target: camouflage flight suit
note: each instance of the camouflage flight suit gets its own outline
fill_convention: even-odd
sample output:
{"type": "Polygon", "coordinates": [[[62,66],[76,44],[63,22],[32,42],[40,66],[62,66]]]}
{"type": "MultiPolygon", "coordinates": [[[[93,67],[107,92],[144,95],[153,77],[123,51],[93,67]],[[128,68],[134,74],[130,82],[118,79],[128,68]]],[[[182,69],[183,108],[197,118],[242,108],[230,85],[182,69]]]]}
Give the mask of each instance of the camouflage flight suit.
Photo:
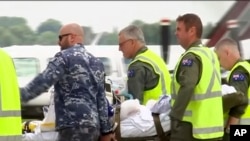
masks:
{"type": "Polygon", "coordinates": [[[59,137],[58,141],[93,141],[98,140],[100,134],[109,134],[112,130],[108,115],[108,108],[105,96],[104,83],[104,67],[101,61],[88,52],[82,45],[76,43],[76,45],[57,53],[53,59],[49,63],[46,69],[36,77],[25,87],[21,89],[21,95],[22,101],[26,102],[44,92],[54,85],[55,93],[54,99],[56,119],[56,128],[59,133],[59,137]]]}

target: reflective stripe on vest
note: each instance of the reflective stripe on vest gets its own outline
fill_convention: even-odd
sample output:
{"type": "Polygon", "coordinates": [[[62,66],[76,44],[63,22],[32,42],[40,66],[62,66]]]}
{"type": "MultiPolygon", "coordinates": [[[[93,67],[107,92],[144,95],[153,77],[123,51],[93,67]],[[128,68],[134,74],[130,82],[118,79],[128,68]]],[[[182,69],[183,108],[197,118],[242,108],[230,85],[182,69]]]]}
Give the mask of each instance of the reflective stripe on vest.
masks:
{"type": "Polygon", "coordinates": [[[250,88],[248,88],[248,105],[245,110],[245,113],[241,116],[240,123],[238,124],[243,125],[250,125],[250,88]]]}
{"type": "Polygon", "coordinates": [[[159,81],[155,87],[151,89],[147,90],[144,90],[143,95],[143,99],[142,103],[145,104],[150,99],[158,100],[162,94],[166,94],[170,95],[171,91],[171,77],[167,66],[160,56],[159,56],[152,51],[150,50],[146,50],[146,51],[136,56],[129,65],[129,66],[134,63],[134,62],[139,61],[149,64],[151,66],[152,66],[153,71],[159,76],[159,81]]]}
{"type": "Polygon", "coordinates": [[[0,62],[1,60],[0,67],[0,141],[19,141],[21,140],[22,130],[21,116],[20,107],[21,107],[20,102],[20,96],[16,73],[14,65],[12,60],[10,56],[0,49],[0,62]]]}
{"type": "MultiPolygon", "coordinates": [[[[248,87],[247,96],[248,94],[248,105],[245,110],[245,113],[241,116],[240,123],[238,124],[245,125],[250,125],[250,87],[248,87]]],[[[236,62],[236,66],[235,64],[234,66],[231,70],[227,78],[228,81],[228,83],[231,76],[233,71],[239,66],[240,66],[247,70],[247,71],[249,75],[250,78],[250,64],[246,61],[242,61],[237,63],[236,62]]],[[[228,115],[225,115],[225,118],[228,118],[228,115]]]]}
{"type": "Polygon", "coordinates": [[[0,136],[0,141],[22,141],[22,137],[19,135],[15,135],[17,136],[13,135],[11,136],[0,136]]]}
{"type": "Polygon", "coordinates": [[[203,128],[199,128],[193,129],[193,133],[196,134],[205,134],[210,133],[219,132],[224,129],[223,128],[222,126],[216,126],[218,127],[213,127],[203,128]]]}
{"type": "MultiPolygon", "coordinates": [[[[215,80],[215,76],[218,80],[220,79],[219,75],[215,69],[215,67],[213,67],[213,71],[214,70],[208,87],[206,92],[205,93],[205,94],[198,93],[192,96],[191,99],[191,100],[195,101],[202,100],[210,98],[219,97],[222,95],[221,91],[216,91],[212,92],[212,87],[215,80]]],[[[208,58],[210,58],[209,56],[206,51],[203,50],[199,48],[191,48],[190,50],[200,51],[202,53],[208,58]]],[[[177,93],[175,86],[173,86],[173,90],[172,98],[175,99],[176,99],[177,93]]],[[[186,110],[184,114],[184,116],[192,116],[192,111],[188,110],[186,110]]],[[[211,59],[212,59],[212,63],[215,64],[215,61],[213,56],[211,59]]],[[[171,84],[173,85],[173,83],[171,84]]]]}
{"type": "MultiPolygon", "coordinates": [[[[215,77],[219,80],[220,78],[218,73],[215,69],[215,67],[213,67],[214,70],[212,76],[208,87],[206,92],[204,93],[206,94],[197,94],[192,96],[191,100],[203,100],[209,98],[218,97],[222,95],[221,92],[222,91],[216,91],[212,92],[212,90],[213,82],[215,81],[215,77]]],[[[206,51],[203,50],[199,48],[191,48],[190,50],[200,51],[201,52],[208,58],[210,58],[206,51]]],[[[173,99],[175,99],[177,95],[177,93],[176,89],[174,85],[174,81],[172,81],[173,93],[172,95],[171,95],[173,99]]],[[[213,56],[212,59],[212,63],[215,64],[215,61],[213,56]]],[[[174,75],[173,76],[174,78],[174,75]]]]}
{"type": "MultiPolygon", "coordinates": [[[[206,78],[201,80],[200,79],[199,85],[198,83],[194,94],[192,97],[190,102],[187,107],[184,114],[183,121],[187,121],[192,123],[193,127],[193,134],[194,138],[201,139],[206,139],[213,138],[222,137],[223,133],[223,118],[222,113],[223,113],[222,109],[222,97],[220,79],[219,64],[218,59],[216,62],[216,54],[214,54],[211,50],[211,53],[202,48],[200,47],[192,47],[185,53],[189,53],[189,52],[197,54],[202,58],[202,62],[203,68],[204,70],[205,61],[211,60],[211,64],[214,64],[212,69],[209,70],[213,71],[206,77],[206,73],[203,72],[201,78],[206,78]],[[210,118],[208,114],[203,110],[205,109],[209,110],[209,103],[213,104],[213,103],[217,104],[211,106],[215,106],[215,108],[216,112],[221,112],[221,115],[218,115],[216,120],[210,120],[209,124],[207,124],[206,121],[203,124],[201,120],[205,120],[207,118],[210,118]],[[196,110],[195,104],[202,105],[197,103],[201,102],[201,101],[206,104],[196,110]],[[216,108],[218,107],[216,105],[221,106],[221,107],[216,108]],[[206,85],[202,85],[202,84],[206,84],[206,85]],[[206,82],[205,81],[207,81],[207,85],[206,82]]],[[[178,67],[182,58],[181,58],[176,66],[175,71],[173,76],[172,87],[173,94],[172,95],[172,106],[177,96],[177,90],[180,87],[176,79],[176,72],[178,69],[178,67]]],[[[215,119],[215,115],[216,113],[213,113],[213,117],[211,118],[215,119]]]]}
{"type": "Polygon", "coordinates": [[[250,125],[250,119],[248,118],[241,118],[240,120],[240,124],[243,125],[250,125]]]}
{"type": "Polygon", "coordinates": [[[163,94],[167,94],[167,91],[164,76],[163,78],[164,74],[163,73],[157,65],[151,60],[146,57],[142,56],[138,56],[140,57],[136,57],[136,61],[137,60],[141,59],[146,60],[152,64],[155,69],[156,67],[156,71],[159,73],[160,73],[161,76],[160,77],[161,81],[160,79],[162,86],[161,84],[161,89],[163,94]]]}
{"type": "MultiPolygon", "coordinates": [[[[0,118],[3,117],[20,117],[21,115],[20,110],[12,110],[4,111],[1,104],[0,105],[0,118]]],[[[2,101],[2,97],[0,95],[0,101],[2,101]]]]}

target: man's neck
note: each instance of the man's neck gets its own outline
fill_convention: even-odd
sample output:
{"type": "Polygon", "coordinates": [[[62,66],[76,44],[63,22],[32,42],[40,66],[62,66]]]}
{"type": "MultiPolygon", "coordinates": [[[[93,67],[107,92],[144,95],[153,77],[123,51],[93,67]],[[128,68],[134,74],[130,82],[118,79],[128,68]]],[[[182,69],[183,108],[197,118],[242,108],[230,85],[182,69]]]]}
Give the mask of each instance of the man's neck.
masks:
{"type": "Polygon", "coordinates": [[[191,41],[188,47],[185,49],[187,50],[192,47],[197,47],[202,45],[202,43],[200,39],[195,39],[197,40],[193,40],[192,43],[191,41]]]}
{"type": "Polygon", "coordinates": [[[140,46],[142,47],[138,48],[134,55],[132,59],[134,59],[139,53],[140,55],[140,51],[141,53],[145,48],[145,46],[140,46]]]}
{"type": "Polygon", "coordinates": [[[232,66],[231,69],[239,62],[243,60],[239,57],[235,57],[235,59],[231,58],[231,60],[235,60],[232,62],[232,66]]]}

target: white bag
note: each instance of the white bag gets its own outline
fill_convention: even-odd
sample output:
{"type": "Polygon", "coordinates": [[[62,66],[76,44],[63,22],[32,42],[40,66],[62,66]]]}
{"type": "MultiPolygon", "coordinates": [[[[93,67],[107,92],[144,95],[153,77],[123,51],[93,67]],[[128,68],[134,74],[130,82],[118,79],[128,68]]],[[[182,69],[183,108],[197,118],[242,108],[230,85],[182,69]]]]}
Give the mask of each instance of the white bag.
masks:
{"type": "Polygon", "coordinates": [[[130,116],[135,114],[139,112],[140,110],[140,104],[138,99],[131,99],[129,100],[125,100],[125,101],[121,103],[120,117],[121,121],[122,121],[130,116]]]}
{"type": "Polygon", "coordinates": [[[34,133],[27,133],[22,135],[22,141],[56,141],[58,136],[58,133],[54,131],[50,132],[46,132],[34,133]]]}
{"type": "Polygon", "coordinates": [[[45,131],[55,131],[55,115],[54,100],[54,88],[53,88],[49,90],[50,95],[51,94],[50,98],[50,102],[49,106],[44,106],[43,108],[44,114],[44,118],[41,124],[40,123],[40,128],[42,132],[45,131]]]}
{"type": "Polygon", "coordinates": [[[171,108],[171,97],[168,95],[162,95],[160,98],[151,109],[151,112],[154,113],[162,114],[163,113],[170,112],[171,108]]]}

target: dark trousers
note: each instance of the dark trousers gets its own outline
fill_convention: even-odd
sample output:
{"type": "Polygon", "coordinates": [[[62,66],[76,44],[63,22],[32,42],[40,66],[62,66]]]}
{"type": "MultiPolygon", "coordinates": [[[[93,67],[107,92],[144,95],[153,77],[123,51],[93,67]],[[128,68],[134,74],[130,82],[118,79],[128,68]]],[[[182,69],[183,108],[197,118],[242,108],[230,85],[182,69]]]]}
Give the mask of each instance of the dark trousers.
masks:
{"type": "Polygon", "coordinates": [[[218,141],[219,139],[220,138],[212,139],[204,139],[202,140],[193,138],[192,128],[192,124],[188,122],[173,120],[171,120],[171,130],[170,141],[218,141]]]}
{"type": "Polygon", "coordinates": [[[99,140],[100,132],[99,132],[100,130],[94,127],[87,127],[85,126],[83,127],[79,126],[81,127],[66,128],[58,131],[58,137],[57,141],[97,141],[99,140]]]}
{"type": "Polygon", "coordinates": [[[224,135],[222,141],[230,141],[230,134],[225,132],[224,131],[224,135]]]}

